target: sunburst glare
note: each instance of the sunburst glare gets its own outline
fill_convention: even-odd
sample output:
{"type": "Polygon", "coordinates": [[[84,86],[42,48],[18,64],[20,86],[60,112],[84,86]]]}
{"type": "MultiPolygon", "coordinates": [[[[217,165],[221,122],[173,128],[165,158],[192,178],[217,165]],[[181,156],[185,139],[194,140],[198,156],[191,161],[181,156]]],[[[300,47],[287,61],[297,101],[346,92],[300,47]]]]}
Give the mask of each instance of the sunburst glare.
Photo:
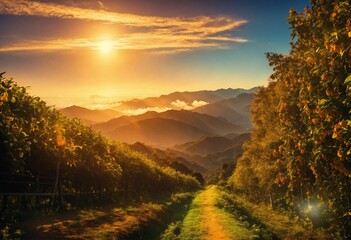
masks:
{"type": "Polygon", "coordinates": [[[114,41],[110,40],[102,40],[104,41],[97,42],[97,49],[103,54],[109,54],[113,52],[115,48],[116,45],[114,41]]]}

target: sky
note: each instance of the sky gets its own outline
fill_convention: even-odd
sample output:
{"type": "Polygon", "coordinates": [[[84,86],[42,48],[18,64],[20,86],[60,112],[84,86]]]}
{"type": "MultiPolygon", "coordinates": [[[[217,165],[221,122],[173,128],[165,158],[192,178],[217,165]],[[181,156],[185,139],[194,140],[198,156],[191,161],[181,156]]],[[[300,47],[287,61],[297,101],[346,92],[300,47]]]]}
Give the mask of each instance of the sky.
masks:
{"type": "Polygon", "coordinates": [[[85,105],[97,99],[108,101],[115,101],[166,94],[176,91],[212,90],[222,88],[249,88],[265,85],[272,71],[265,57],[265,52],[289,53],[290,31],[287,19],[289,9],[301,10],[309,4],[309,0],[240,0],[92,0],[0,0],[0,72],[7,72],[6,76],[14,78],[20,85],[29,86],[31,93],[44,99],[51,105],[62,107],[74,104],[85,105]]]}

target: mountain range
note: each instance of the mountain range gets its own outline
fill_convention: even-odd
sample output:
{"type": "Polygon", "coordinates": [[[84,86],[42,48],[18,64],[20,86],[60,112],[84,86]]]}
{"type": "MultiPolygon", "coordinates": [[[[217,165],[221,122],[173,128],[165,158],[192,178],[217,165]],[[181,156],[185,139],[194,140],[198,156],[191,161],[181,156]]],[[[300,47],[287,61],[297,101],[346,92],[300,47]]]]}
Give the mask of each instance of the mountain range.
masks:
{"type": "Polygon", "coordinates": [[[212,153],[215,150],[221,151],[230,146],[230,139],[226,136],[235,136],[249,131],[251,127],[251,123],[249,114],[250,110],[250,106],[255,92],[257,88],[247,90],[241,89],[221,89],[214,91],[178,92],[160,96],[143,99],[136,99],[129,101],[121,102],[119,111],[109,109],[103,110],[92,110],[77,106],[73,106],[59,110],[68,117],[75,117],[80,118],[83,122],[91,125],[96,130],[113,139],[131,144],[137,142],[142,142],[149,145],[160,147],[171,147],[175,145],[181,145],[188,142],[192,146],[182,146],[177,149],[193,155],[204,155],[212,153]],[[160,112],[152,111],[137,115],[123,115],[123,109],[137,109],[142,108],[151,109],[152,107],[170,109],[171,107],[176,108],[169,110],[160,112]]]}
{"type": "Polygon", "coordinates": [[[127,111],[142,109],[151,109],[155,108],[162,109],[193,109],[202,105],[209,104],[221,101],[227,99],[234,98],[244,93],[252,94],[257,92],[258,88],[247,89],[249,90],[239,88],[235,89],[227,88],[229,89],[220,89],[213,91],[206,90],[202,91],[186,92],[176,92],[166,95],[162,95],[158,97],[151,97],[143,99],[134,99],[127,101],[123,101],[117,106],[113,107],[113,109],[120,112],[127,111]]]}
{"type": "Polygon", "coordinates": [[[251,103],[253,95],[257,90],[259,88],[253,88],[248,90],[242,89],[221,89],[213,91],[176,92],[158,97],[151,97],[143,99],[135,99],[120,102],[112,108],[99,110],[93,110],[74,105],[72,106],[60,109],[63,114],[69,117],[79,118],[88,123],[98,123],[105,122],[111,119],[124,115],[139,115],[149,111],[163,112],[169,110],[190,110],[218,117],[222,117],[236,124],[245,122],[249,113],[249,107],[251,103]]]}
{"type": "MultiPolygon", "coordinates": [[[[197,155],[192,152],[187,152],[183,149],[179,149],[179,146],[172,149],[168,149],[168,151],[191,162],[195,163],[208,170],[218,168],[223,164],[230,163],[235,159],[242,154],[242,147],[245,141],[250,140],[250,136],[249,132],[244,134],[241,134],[231,140],[232,144],[227,148],[224,147],[221,149],[212,148],[212,151],[208,150],[208,154],[203,153],[203,155],[197,155]]],[[[205,137],[196,141],[195,142],[199,150],[202,146],[203,148],[207,147],[207,141],[205,137]]],[[[184,146],[190,146],[194,143],[185,143],[184,146]]]]}
{"type": "Polygon", "coordinates": [[[250,93],[244,93],[237,96],[238,97],[223,100],[194,109],[193,111],[209,115],[226,119],[228,121],[247,128],[251,128],[252,127],[250,119],[250,106],[254,96],[254,94],[250,93]]]}
{"type": "MultiPolygon", "coordinates": [[[[244,134],[241,134],[232,139],[224,140],[231,143],[227,145],[227,147],[207,149],[208,154],[201,155],[197,155],[192,152],[188,152],[183,149],[175,148],[160,149],[146,145],[142,143],[138,142],[129,145],[133,150],[146,155],[161,165],[171,166],[169,167],[183,169],[183,171],[188,171],[185,169],[189,169],[194,172],[198,172],[204,174],[215,169],[219,168],[224,164],[234,163],[234,160],[238,158],[242,153],[242,147],[245,141],[250,140],[250,136],[249,132],[244,134]]],[[[190,146],[194,143],[196,143],[199,149],[208,147],[207,143],[209,138],[201,138],[194,142],[183,144],[185,146],[190,146]]],[[[217,140],[214,138],[209,141],[217,140]]],[[[216,145],[219,146],[221,142],[216,145]]],[[[222,140],[223,143],[224,138],[222,140]]]]}
{"type": "Polygon", "coordinates": [[[152,112],[148,112],[144,114],[135,116],[124,116],[111,120],[107,122],[94,125],[93,128],[115,140],[124,141],[128,143],[133,143],[139,141],[154,145],[163,146],[179,144],[200,138],[204,136],[209,136],[222,135],[235,132],[243,132],[241,127],[228,122],[225,120],[208,115],[184,110],[170,110],[162,113],[152,112]]]}

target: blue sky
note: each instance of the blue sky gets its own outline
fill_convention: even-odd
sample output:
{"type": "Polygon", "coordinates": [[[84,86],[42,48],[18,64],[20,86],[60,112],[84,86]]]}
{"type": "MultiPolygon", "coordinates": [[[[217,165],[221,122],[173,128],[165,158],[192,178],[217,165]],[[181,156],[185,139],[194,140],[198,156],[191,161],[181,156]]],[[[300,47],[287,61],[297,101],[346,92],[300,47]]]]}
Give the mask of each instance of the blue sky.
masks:
{"type": "Polygon", "coordinates": [[[176,91],[186,91],[238,87],[249,88],[266,84],[271,71],[264,54],[266,52],[289,53],[290,31],[287,22],[288,11],[293,7],[298,10],[308,5],[309,1],[301,0],[270,1],[204,0],[127,0],[104,1],[82,0],[44,1],[0,0],[0,70],[5,71],[21,85],[31,86],[31,92],[47,100],[51,104],[61,106],[88,101],[90,96],[99,95],[118,100],[134,97],[144,97],[164,94],[176,91]]]}

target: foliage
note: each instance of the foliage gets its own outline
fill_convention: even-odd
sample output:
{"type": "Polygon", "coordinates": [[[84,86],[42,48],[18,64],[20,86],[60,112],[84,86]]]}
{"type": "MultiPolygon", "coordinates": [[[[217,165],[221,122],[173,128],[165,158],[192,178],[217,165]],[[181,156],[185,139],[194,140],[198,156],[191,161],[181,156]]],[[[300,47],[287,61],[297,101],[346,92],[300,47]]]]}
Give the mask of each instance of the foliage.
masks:
{"type": "Polygon", "coordinates": [[[282,133],[280,128],[276,128],[279,124],[278,111],[279,107],[276,103],[285,90],[280,82],[271,82],[268,88],[260,88],[252,103],[252,119],[255,129],[251,136],[251,141],[246,142],[243,147],[243,155],[237,164],[236,169],[230,180],[236,187],[244,192],[253,199],[261,199],[266,200],[265,196],[267,192],[272,191],[274,187],[274,179],[277,174],[278,168],[274,161],[275,155],[276,157],[278,152],[274,151],[281,142],[280,138],[282,133]]]}
{"type": "Polygon", "coordinates": [[[246,200],[242,195],[228,191],[222,188],[222,202],[218,202],[226,210],[244,222],[248,223],[255,232],[260,236],[259,239],[332,239],[332,237],[319,229],[314,228],[309,220],[296,217],[292,218],[286,211],[282,211],[272,210],[270,207],[263,203],[257,204],[246,200]]]}
{"type": "Polygon", "coordinates": [[[195,172],[190,169],[185,164],[181,162],[186,160],[181,158],[174,154],[168,151],[162,150],[148,146],[147,146],[142,143],[138,142],[132,145],[129,145],[132,150],[136,151],[145,155],[151,160],[155,162],[159,165],[165,167],[169,167],[179,172],[184,174],[193,176],[201,185],[204,185],[204,181],[203,177],[201,173],[195,172]]]}
{"type": "Polygon", "coordinates": [[[28,94],[26,88],[18,86],[12,79],[5,79],[1,73],[0,80],[0,168],[2,172],[17,174],[42,175],[55,177],[58,167],[66,192],[102,192],[121,190],[133,191],[140,194],[149,193],[161,193],[190,190],[198,188],[199,184],[194,178],[184,175],[169,168],[162,168],[142,155],[134,152],[124,145],[112,142],[94,131],[89,127],[82,125],[79,120],[66,118],[54,108],[46,106],[45,102],[28,94]]]}
{"type": "Polygon", "coordinates": [[[181,231],[181,221],[177,221],[172,223],[171,223],[165,231],[160,237],[161,240],[180,240],[179,235],[181,231]]]}
{"type": "Polygon", "coordinates": [[[324,226],[331,229],[335,238],[351,238],[351,191],[350,187],[351,159],[351,116],[351,9],[350,2],[346,0],[331,1],[319,0],[312,0],[310,8],[306,7],[301,13],[291,10],[288,20],[292,30],[291,53],[285,56],[276,54],[266,54],[274,70],[271,81],[267,87],[260,90],[254,102],[252,112],[255,128],[251,142],[246,145],[243,156],[239,162],[238,167],[231,179],[235,186],[249,194],[256,194],[256,197],[266,196],[269,191],[275,195],[276,203],[288,204],[290,208],[299,214],[310,218],[315,226],[324,226]],[[245,182],[249,183],[245,189],[245,182]]]}

